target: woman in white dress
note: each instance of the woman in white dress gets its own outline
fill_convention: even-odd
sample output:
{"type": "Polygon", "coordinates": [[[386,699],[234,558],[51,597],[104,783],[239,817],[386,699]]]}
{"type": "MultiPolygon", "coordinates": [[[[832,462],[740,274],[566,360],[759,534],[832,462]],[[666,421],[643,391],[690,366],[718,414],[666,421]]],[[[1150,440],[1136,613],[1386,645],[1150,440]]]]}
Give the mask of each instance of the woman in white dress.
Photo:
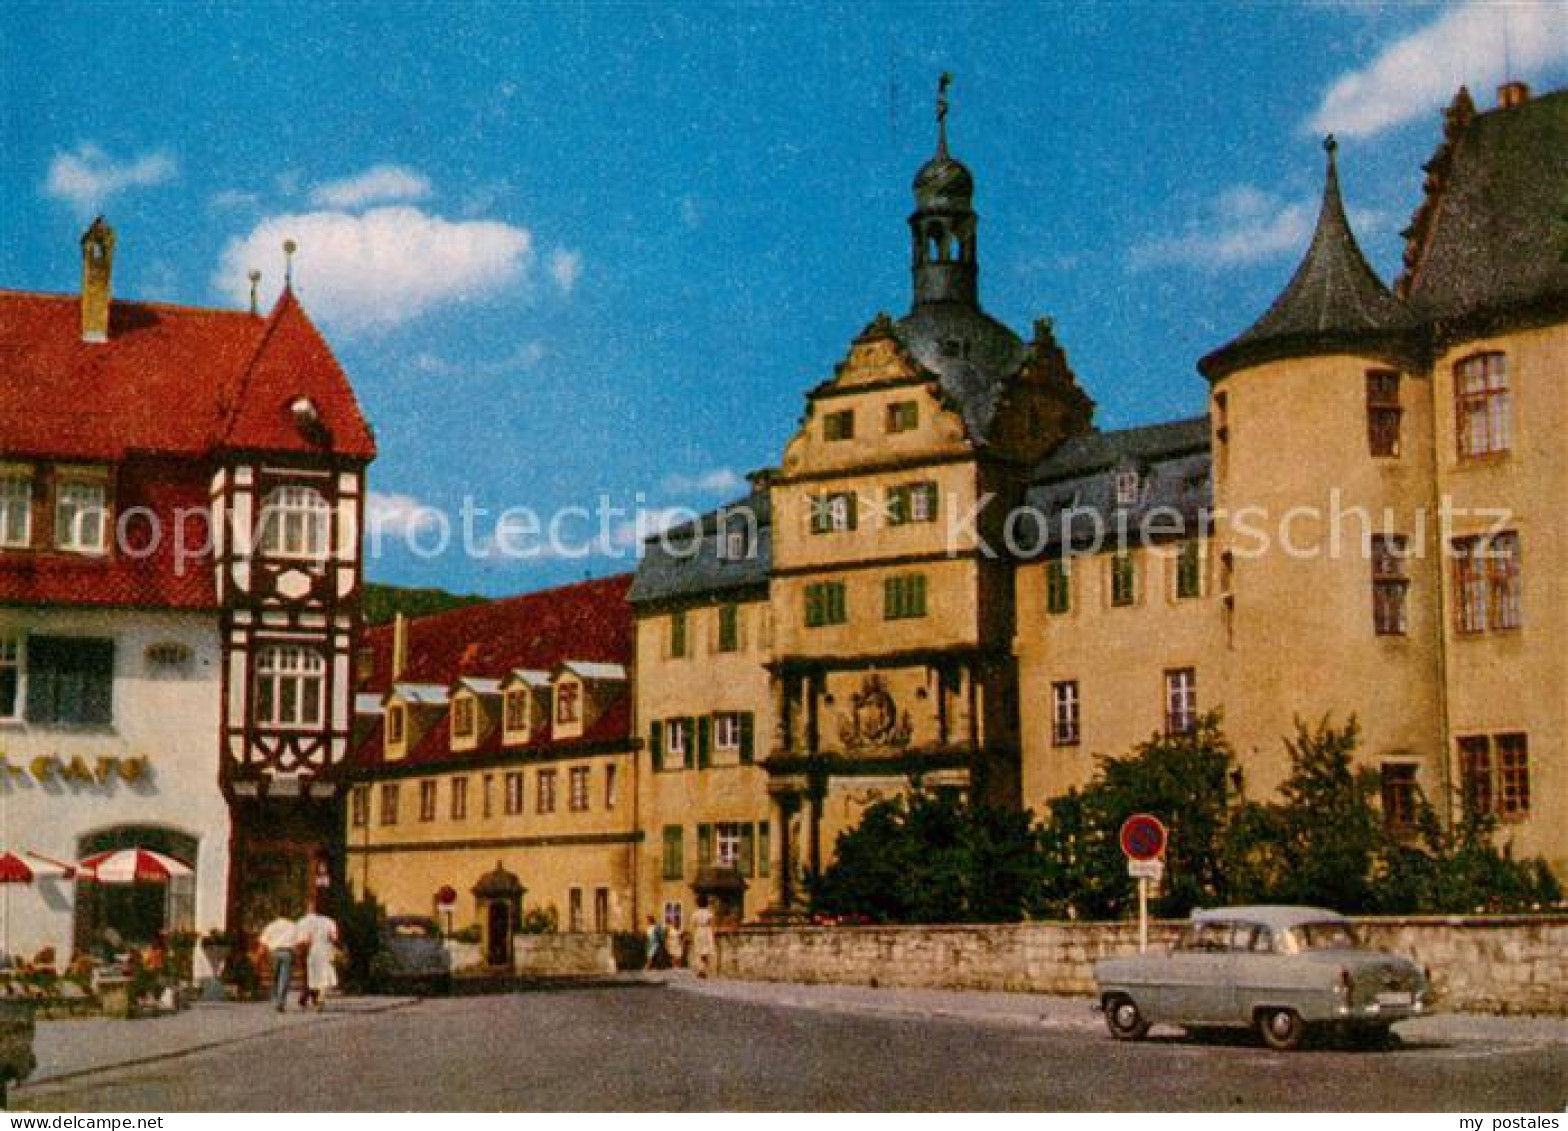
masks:
{"type": "Polygon", "coordinates": [[[338,929],[334,920],[317,910],[302,917],[296,924],[298,942],[305,950],[306,989],[301,1006],[313,1003],[318,1011],[323,1010],[325,992],[336,988],[337,980],[333,959],[338,937],[338,929]]]}
{"type": "Polygon", "coordinates": [[[699,977],[704,978],[708,977],[715,954],[715,929],[714,912],[709,908],[707,896],[699,896],[698,906],[692,917],[692,955],[699,977]]]}

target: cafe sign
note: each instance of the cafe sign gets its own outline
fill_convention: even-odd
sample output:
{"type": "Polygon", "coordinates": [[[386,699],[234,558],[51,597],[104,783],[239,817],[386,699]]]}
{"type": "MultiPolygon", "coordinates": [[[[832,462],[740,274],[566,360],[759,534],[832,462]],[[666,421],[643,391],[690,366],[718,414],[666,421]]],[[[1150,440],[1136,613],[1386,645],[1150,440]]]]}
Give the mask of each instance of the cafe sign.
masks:
{"type": "Polygon", "coordinates": [[[147,755],[125,756],[99,756],[91,758],[78,754],[67,759],[58,755],[39,755],[24,764],[14,762],[0,751],[0,778],[29,777],[40,784],[58,783],[88,785],[106,785],[116,778],[129,784],[144,780],[150,772],[150,760],[147,755]]]}

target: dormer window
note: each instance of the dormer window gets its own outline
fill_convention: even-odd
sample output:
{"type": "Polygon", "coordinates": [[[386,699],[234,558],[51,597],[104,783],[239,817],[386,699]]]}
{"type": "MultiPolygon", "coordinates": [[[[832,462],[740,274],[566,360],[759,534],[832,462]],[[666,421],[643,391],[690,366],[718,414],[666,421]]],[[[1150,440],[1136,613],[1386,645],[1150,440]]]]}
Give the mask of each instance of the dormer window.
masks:
{"type": "Polygon", "coordinates": [[[0,547],[27,547],[31,540],[32,475],[27,469],[0,469],[0,547]]]}
{"type": "Polygon", "coordinates": [[[475,731],[475,722],[474,699],[470,696],[462,696],[454,700],[452,711],[452,733],[455,738],[467,738],[472,737],[475,731]]]}
{"type": "Polygon", "coordinates": [[[1136,469],[1128,469],[1117,472],[1114,482],[1115,502],[1117,506],[1129,506],[1134,505],[1139,501],[1141,489],[1141,477],[1136,469]]]}
{"type": "Polygon", "coordinates": [[[406,708],[400,704],[394,704],[388,708],[386,716],[386,734],[387,742],[392,745],[399,745],[404,741],[405,731],[406,708]]]}
{"type": "Polygon", "coordinates": [[[330,524],[330,510],[326,499],[314,488],[302,486],[284,486],[275,488],[267,494],[262,510],[259,550],[268,557],[319,560],[327,555],[330,524]]]}
{"type": "Polygon", "coordinates": [[[581,686],[575,682],[561,682],[556,689],[556,723],[561,724],[576,723],[579,719],[581,686]]]}
{"type": "Polygon", "coordinates": [[[524,688],[517,688],[507,692],[505,698],[505,730],[512,732],[523,732],[529,728],[529,692],[524,688]]]}
{"type": "Polygon", "coordinates": [[[102,482],[79,482],[67,481],[61,483],[56,492],[55,523],[55,542],[58,549],[77,553],[102,554],[107,548],[107,522],[106,488],[102,482]]]}

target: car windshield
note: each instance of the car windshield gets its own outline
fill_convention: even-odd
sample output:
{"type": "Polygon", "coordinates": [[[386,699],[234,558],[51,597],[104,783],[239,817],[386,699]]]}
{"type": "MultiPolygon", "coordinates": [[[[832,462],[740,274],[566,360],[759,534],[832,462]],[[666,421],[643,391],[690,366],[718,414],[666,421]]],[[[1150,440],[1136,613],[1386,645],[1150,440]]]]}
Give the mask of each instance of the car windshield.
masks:
{"type": "Polygon", "coordinates": [[[1329,920],[1301,924],[1291,929],[1288,934],[1294,950],[1301,951],[1339,949],[1353,949],[1359,947],[1359,941],[1351,925],[1345,921],[1329,920]]]}

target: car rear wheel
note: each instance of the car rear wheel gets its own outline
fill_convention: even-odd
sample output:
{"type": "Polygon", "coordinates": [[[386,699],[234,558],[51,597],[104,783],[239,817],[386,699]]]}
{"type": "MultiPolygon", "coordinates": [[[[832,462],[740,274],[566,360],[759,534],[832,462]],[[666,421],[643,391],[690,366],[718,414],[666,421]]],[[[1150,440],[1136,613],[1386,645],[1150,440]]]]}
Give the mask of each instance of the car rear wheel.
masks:
{"type": "Polygon", "coordinates": [[[1125,995],[1118,995],[1106,1001],[1104,1009],[1107,1025],[1111,1033],[1117,1040],[1134,1041],[1144,1039],[1151,1025],[1143,1016],[1134,1001],[1125,995]]]}
{"type": "Polygon", "coordinates": [[[1271,1007],[1260,1011],[1257,1020],[1258,1031],[1266,1045],[1272,1049],[1286,1051],[1299,1048],[1305,1036],[1306,1025],[1295,1011],[1285,1007],[1271,1007]]]}

